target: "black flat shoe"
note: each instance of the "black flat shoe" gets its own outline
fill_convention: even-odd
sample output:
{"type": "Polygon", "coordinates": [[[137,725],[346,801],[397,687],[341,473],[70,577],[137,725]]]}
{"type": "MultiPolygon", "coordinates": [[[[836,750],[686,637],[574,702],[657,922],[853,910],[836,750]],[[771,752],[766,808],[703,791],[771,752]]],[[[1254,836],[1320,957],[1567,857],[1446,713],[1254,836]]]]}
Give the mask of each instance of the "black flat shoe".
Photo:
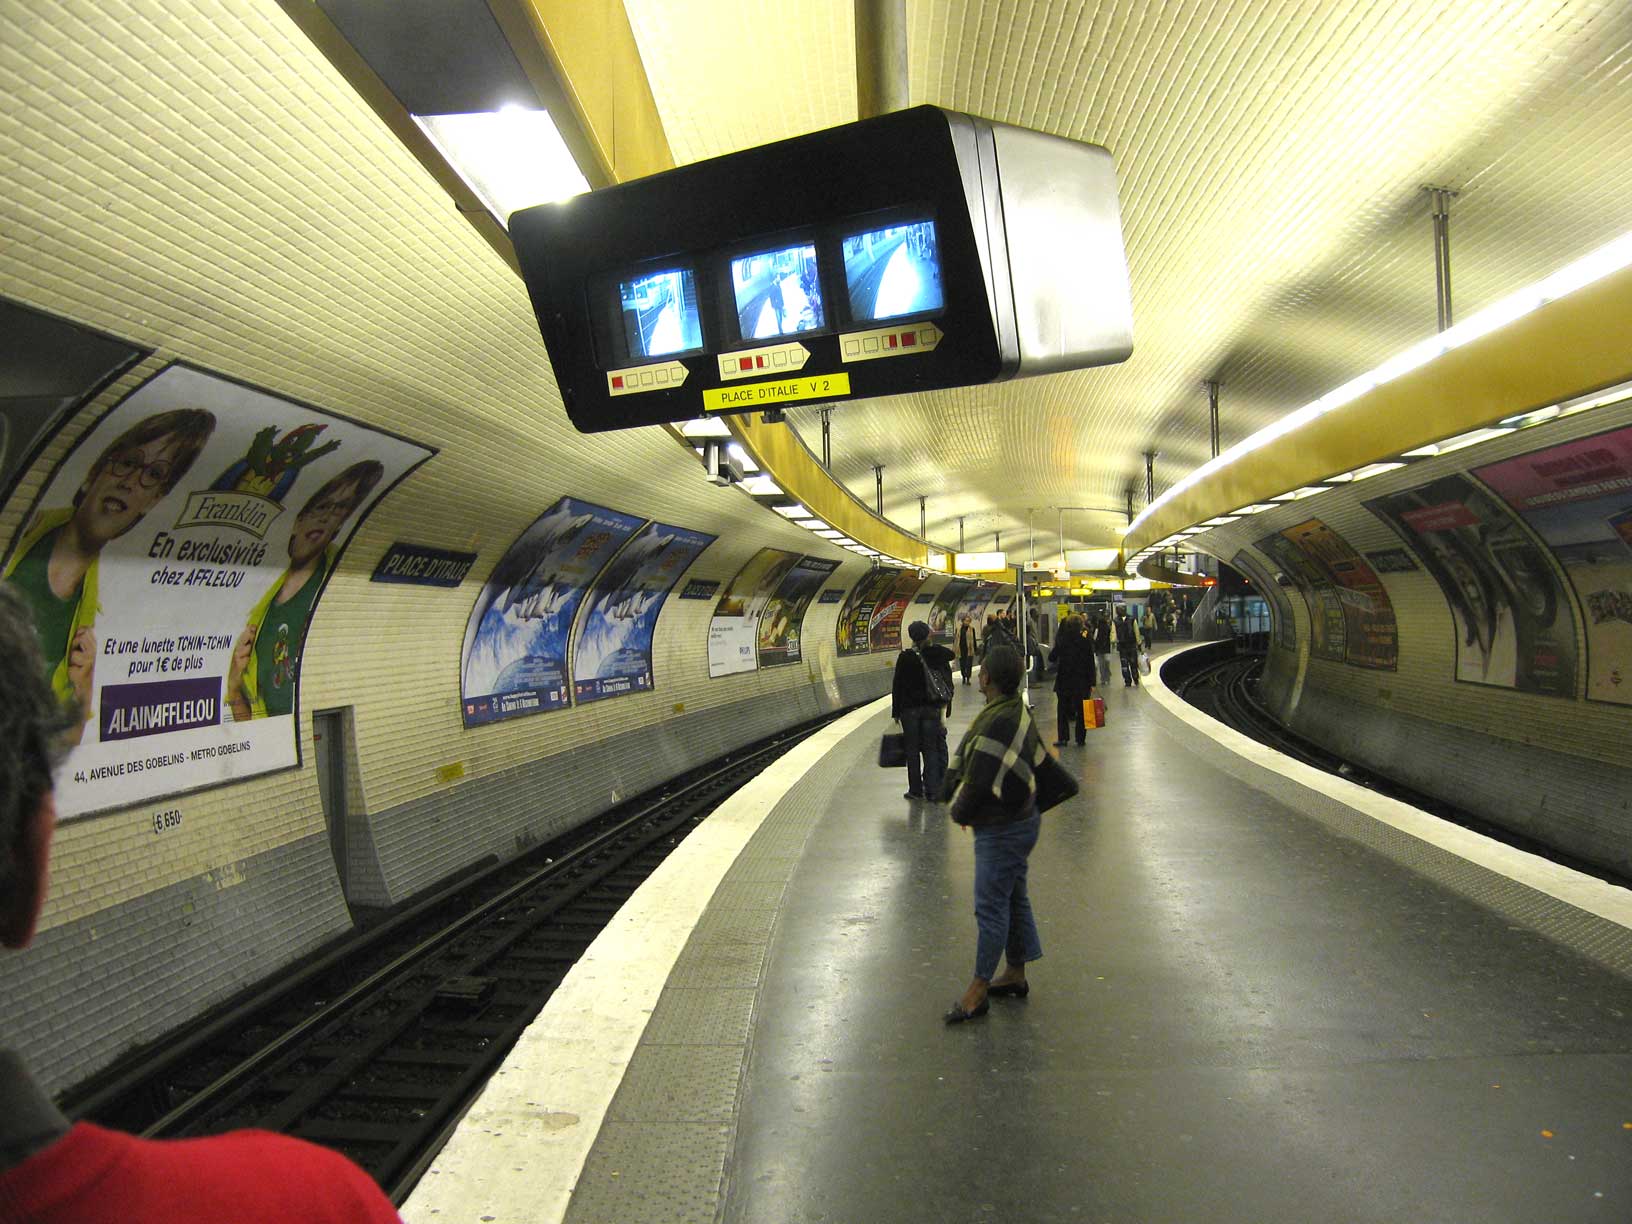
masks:
{"type": "Polygon", "coordinates": [[[949,1025],[956,1024],[986,1015],[989,1010],[989,998],[983,1000],[974,1010],[965,1012],[960,1002],[955,1002],[943,1017],[944,1022],[949,1025]]]}
{"type": "Polygon", "coordinates": [[[1055,747],[1068,745],[1068,741],[1063,739],[1059,739],[1052,742],[1055,747]]]}
{"type": "Polygon", "coordinates": [[[1029,995],[1029,982],[1024,981],[1009,983],[995,984],[988,987],[988,997],[1013,997],[1024,998],[1029,995]]]}
{"type": "Polygon", "coordinates": [[[923,792],[915,792],[910,790],[904,794],[903,797],[910,800],[917,799],[922,799],[926,797],[923,792]]]}

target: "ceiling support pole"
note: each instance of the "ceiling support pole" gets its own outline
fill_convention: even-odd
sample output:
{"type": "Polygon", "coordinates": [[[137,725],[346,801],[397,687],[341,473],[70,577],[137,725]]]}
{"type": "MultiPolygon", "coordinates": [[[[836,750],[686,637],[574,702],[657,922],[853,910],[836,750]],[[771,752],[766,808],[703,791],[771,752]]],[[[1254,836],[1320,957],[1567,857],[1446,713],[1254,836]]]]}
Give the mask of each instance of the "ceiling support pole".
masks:
{"type": "Polygon", "coordinates": [[[1154,500],[1154,461],[1157,456],[1158,452],[1154,451],[1144,452],[1145,464],[1145,494],[1147,508],[1154,500]]]}
{"type": "Polygon", "coordinates": [[[927,522],[926,499],[926,495],[919,495],[918,497],[920,512],[920,538],[927,541],[927,522]]]}
{"type": "Polygon", "coordinates": [[[1219,399],[1219,391],[1222,384],[1217,379],[1204,382],[1209,398],[1211,456],[1215,458],[1220,454],[1221,444],[1219,399]]]}
{"type": "Polygon", "coordinates": [[[854,0],[854,23],[858,118],[866,119],[908,108],[908,54],[905,0],[854,0]]]}
{"type": "Polygon", "coordinates": [[[958,548],[960,553],[965,551],[965,541],[964,520],[965,516],[958,516],[959,540],[958,548]]]}
{"type": "Polygon", "coordinates": [[[882,518],[884,514],[883,507],[883,477],[884,465],[876,463],[873,467],[875,475],[876,513],[882,518]]]}
{"type": "Polygon", "coordinates": [[[1423,189],[1431,195],[1438,329],[1441,333],[1451,327],[1453,322],[1449,230],[1449,202],[1459,194],[1456,190],[1444,187],[1427,186],[1423,189]]]}
{"type": "Polygon", "coordinates": [[[822,465],[824,469],[831,470],[831,408],[825,407],[820,409],[821,425],[821,437],[822,465]]]}

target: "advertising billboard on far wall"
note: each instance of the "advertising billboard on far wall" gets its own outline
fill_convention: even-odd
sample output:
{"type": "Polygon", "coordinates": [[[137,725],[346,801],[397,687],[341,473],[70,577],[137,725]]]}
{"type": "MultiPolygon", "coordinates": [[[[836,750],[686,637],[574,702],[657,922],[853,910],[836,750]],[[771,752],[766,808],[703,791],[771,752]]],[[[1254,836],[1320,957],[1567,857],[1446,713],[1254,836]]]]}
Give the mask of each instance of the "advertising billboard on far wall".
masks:
{"type": "Polygon", "coordinates": [[[507,550],[484,585],[468,618],[462,651],[461,710],[466,727],[567,707],[571,701],[568,649],[569,633],[583,596],[604,566],[645,523],[645,519],[564,496],[527,528],[507,550]]]}
{"type": "Polygon", "coordinates": [[[721,595],[710,623],[708,643],[709,676],[713,678],[755,670],[757,666],[756,645],[761,614],[774,595],[783,577],[799,559],[799,554],[773,548],[762,548],[744,565],[721,595]]]}
{"type": "Polygon", "coordinates": [[[1625,427],[1476,469],[1475,475],[1493,489],[1544,541],[1571,584],[1585,614],[1587,657],[1587,699],[1632,705],[1632,427],[1625,427]]]}
{"type": "Polygon", "coordinates": [[[807,608],[825,581],[837,568],[839,562],[806,556],[786,572],[772,597],[765,605],[756,634],[757,659],[760,667],[799,662],[802,657],[802,626],[807,608]]]}
{"type": "Polygon", "coordinates": [[[1363,504],[1398,533],[1412,547],[1450,604],[1456,636],[1456,679],[1463,681],[1563,697],[1574,694],[1577,659],[1574,619],[1567,592],[1546,557],[1504,503],[1465,474],[1451,474],[1417,487],[1367,501],[1363,504]]]}
{"type": "Polygon", "coordinates": [[[580,704],[632,692],[650,691],[655,685],[652,651],[654,628],[671,588],[716,536],[653,521],[640,530],[599,575],[578,619],[572,661],[574,700],[580,704]]]}

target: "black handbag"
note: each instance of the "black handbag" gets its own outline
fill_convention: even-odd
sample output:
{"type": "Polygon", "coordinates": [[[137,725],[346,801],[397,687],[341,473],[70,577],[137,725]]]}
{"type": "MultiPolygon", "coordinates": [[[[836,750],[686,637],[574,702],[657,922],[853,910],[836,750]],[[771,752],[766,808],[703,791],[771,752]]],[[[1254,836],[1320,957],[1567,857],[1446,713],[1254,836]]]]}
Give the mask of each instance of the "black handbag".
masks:
{"type": "Polygon", "coordinates": [[[1039,813],[1048,811],[1078,794],[1080,789],[1076,780],[1052,754],[1045,754],[1044,760],[1034,771],[1036,786],[1036,806],[1039,813]]]}
{"type": "Polygon", "coordinates": [[[882,738],[879,751],[878,763],[880,767],[889,768],[905,767],[907,763],[907,755],[905,747],[905,737],[903,733],[885,733],[882,738]]]}

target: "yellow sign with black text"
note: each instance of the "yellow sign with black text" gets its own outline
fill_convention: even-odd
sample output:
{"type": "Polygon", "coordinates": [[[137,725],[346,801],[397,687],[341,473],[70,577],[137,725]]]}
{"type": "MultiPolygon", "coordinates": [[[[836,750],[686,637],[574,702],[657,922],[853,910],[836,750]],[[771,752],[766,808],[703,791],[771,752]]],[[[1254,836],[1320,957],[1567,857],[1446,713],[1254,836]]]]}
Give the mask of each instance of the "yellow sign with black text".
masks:
{"type": "Polygon", "coordinates": [[[851,394],[849,374],[835,373],[744,385],[706,389],[702,392],[704,411],[715,412],[749,411],[798,401],[827,400],[851,394]]]}

